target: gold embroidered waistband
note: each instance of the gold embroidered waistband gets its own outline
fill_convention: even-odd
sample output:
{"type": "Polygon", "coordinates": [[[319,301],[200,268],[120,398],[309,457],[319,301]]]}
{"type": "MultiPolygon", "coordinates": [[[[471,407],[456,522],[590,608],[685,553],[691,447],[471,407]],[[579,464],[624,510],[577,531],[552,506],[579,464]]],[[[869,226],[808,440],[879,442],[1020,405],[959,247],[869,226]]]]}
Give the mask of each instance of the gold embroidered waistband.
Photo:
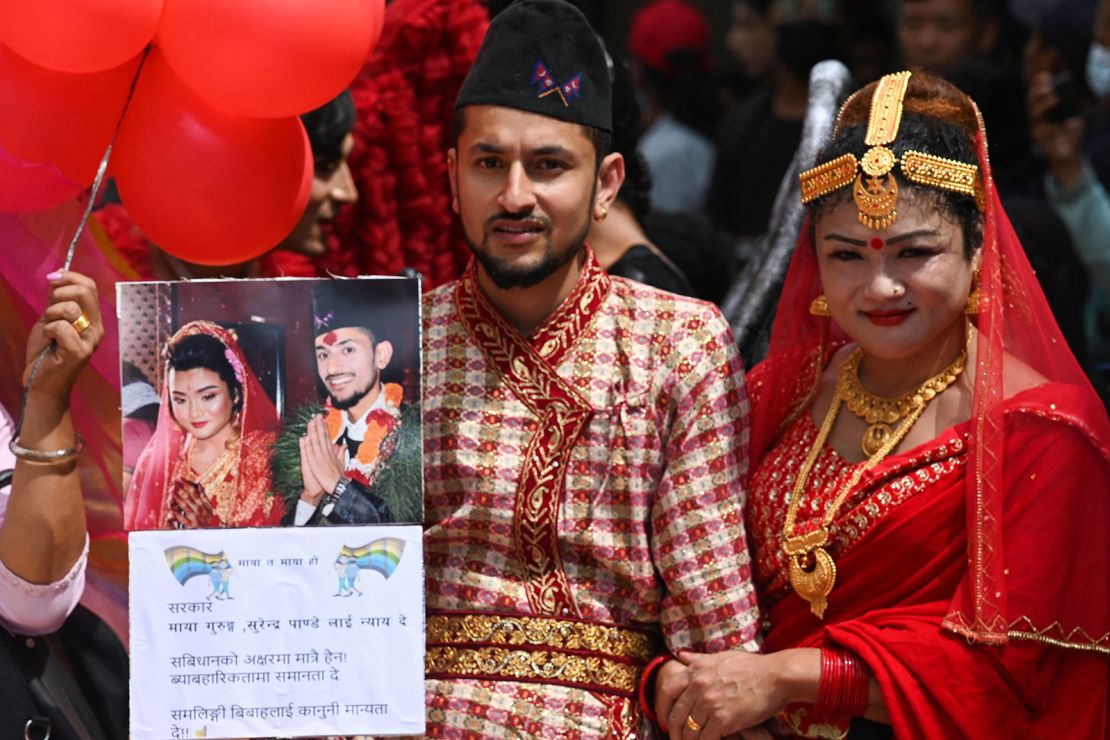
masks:
{"type": "Polygon", "coordinates": [[[653,655],[657,641],[651,634],[623,627],[536,616],[512,616],[493,614],[430,614],[427,621],[426,674],[433,678],[471,678],[557,684],[628,696],[635,695],[641,669],[653,655]]]}

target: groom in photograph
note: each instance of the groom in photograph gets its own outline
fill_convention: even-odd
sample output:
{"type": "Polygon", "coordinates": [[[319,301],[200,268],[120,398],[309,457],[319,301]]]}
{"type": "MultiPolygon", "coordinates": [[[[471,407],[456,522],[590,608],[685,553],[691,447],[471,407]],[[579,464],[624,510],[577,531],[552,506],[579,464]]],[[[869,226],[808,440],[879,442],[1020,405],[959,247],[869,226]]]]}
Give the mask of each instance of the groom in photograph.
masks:
{"type": "Polygon", "coordinates": [[[336,280],[319,283],[313,293],[314,350],[319,381],[326,394],[326,405],[300,409],[279,443],[276,483],[286,493],[288,514],[285,522],[297,525],[329,523],[346,524],[368,524],[420,520],[420,423],[418,407],[405,398],[401,384],[383,382],[382,375],[393,359],[393,346],[375,327],[373,306],[368,305],[366,282],[336,280]],[[298,471],[284,471],[295,461],[298,471]],[[289,475],[293,475],[295,485],[288,485],[289,475]]]}

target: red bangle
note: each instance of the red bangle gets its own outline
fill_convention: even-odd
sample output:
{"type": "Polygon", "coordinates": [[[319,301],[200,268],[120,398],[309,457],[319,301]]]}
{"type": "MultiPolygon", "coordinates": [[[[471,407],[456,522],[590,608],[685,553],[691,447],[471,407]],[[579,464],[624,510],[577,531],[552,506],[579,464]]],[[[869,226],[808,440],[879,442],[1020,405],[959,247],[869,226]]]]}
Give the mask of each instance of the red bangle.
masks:
{"type": "Polygon", "coordinates": [[[818,695],[814,708],[816,714],[826,716],[862,716],[867,710],[870,678],[870,671],[861,659],[849,651],[824,646],[821,650],[821,674],[818,695]]]}
{"type": "Polygon", "coordinates": [[[653,659],[644,669],[639,684],[638,698],[640,707],[644,715],[654,724],[659,725],[658,720],[651,706],[654,697],[649,698],[648,694],[653,693],[655,673],[662,665],[674,657],[669,654],[662,654],[653,659]]]}

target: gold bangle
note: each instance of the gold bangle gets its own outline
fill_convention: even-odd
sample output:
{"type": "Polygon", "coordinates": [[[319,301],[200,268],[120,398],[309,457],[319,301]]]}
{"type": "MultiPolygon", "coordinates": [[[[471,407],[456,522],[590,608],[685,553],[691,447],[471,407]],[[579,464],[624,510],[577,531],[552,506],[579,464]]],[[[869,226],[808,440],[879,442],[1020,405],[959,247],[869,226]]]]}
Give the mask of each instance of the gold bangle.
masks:
{"type": "Polygon", "coordinates": [[[35,464],[53,464],[67,461],[77,457],[86,449],[86,443],[80,434],[75,434],[75,443],[71,448],[49,451],[43,451],[27,448],[19,444],[19,437],[15,437],[10,441],[8,446],[13,455],[20,460],[35,464]]]}

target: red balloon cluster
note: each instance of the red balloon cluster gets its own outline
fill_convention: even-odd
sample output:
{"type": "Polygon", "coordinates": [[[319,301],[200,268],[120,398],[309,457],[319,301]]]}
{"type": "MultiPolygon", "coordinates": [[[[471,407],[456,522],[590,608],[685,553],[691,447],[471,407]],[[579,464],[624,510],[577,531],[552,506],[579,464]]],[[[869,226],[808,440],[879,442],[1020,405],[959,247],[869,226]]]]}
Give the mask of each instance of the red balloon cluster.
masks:
{"type": "Polygon", "coordinates": [[[74,197],[91,184],[101,158],[119,124],[111,172],[134,222],[163,249],[189,262],[227,264],[249,260],[275,246],[297,223],[306,205],[313,169],[312,151],[297,115],[322,105],[340,93],[358,73],[381,33],[386,0],[52,0],[48,2],[0,1],[0,211],[23,212],[50,208],[74,197]],[[133,83],[136,87],[125,114],[124,107],[133,83]]]}

